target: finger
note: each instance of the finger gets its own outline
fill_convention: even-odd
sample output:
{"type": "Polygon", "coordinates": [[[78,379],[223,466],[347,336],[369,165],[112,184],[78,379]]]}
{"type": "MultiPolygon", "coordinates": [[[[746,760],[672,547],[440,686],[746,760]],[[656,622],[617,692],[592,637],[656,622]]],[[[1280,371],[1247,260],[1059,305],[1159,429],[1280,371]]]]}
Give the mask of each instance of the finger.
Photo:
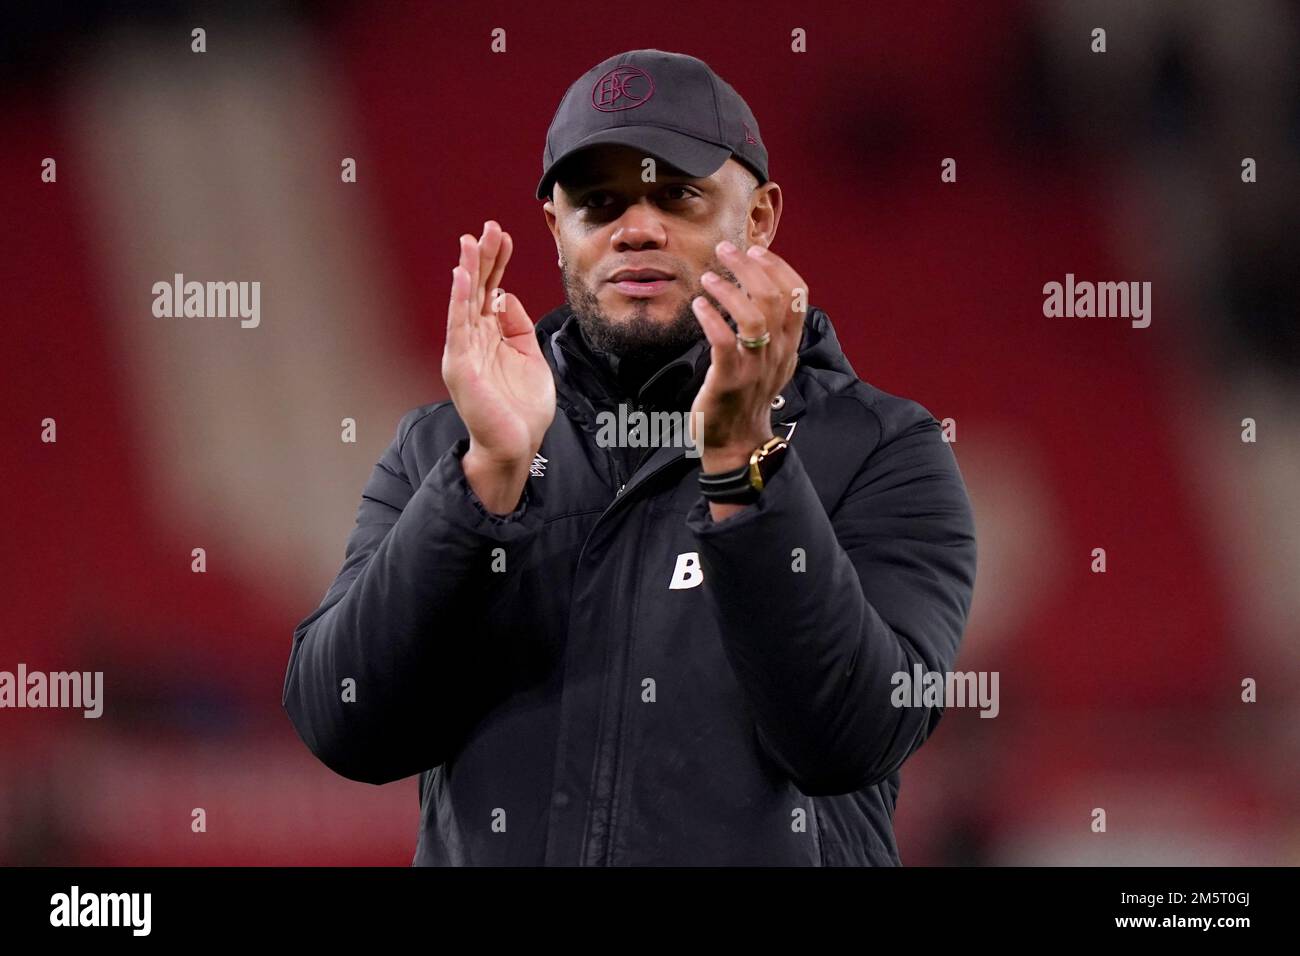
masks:
{"type": "MultiPolygon", "coordinates": [[[[480,353],[485,353],[498,341],[502,338],[498,315],[486,310],[483,283],[483,278],[485,271],[484,258],[484,235],[477,239],[467,235],[466,251],[468,260],[473,266],[467,294],[469,298],[466,307],[471,330],[471,340],[474,348],[480,353]]],[[[485,233],[489,230],[485,224],[485,233]]]]}
{"type": "Polygon", "coordinates": [[[503,233],[498,223],[493,219],[484,222],[483,232],[478,241],[479,247],[479,266],[481,286],[478,299],[482,309],[490,309],[492,285],[491,279],[501,246],[503,233]]]}
{"type": "Polygon", "coordinates": [[[767,352],[763,366],[763,388],[775,396],[790,378],[797,364],[797,352],[806,311],[795,312],[793,307],[806,305],[806,296],[795,296],[796,291],[802,286],[802,280],[789,264],[762,245],[754,244],[743,254],[726,254],[719,248],[720,255],[738,275],[744,275],[753,288],[764,289],[755,297],[768,319],[772,340],[765,348],[767,352]],[[755,272],[760,273],[764,282],[752,278],[755,272]],[[743,264],[735,260],[745,260],[743,264]]]}
{"type": "MultiPolygon", "coordinates": [[[[747,338],[759,338],[767,328],[767,321],[753,300],[737,285],[725,280],[711,271],[707,271],[702,275],[701,280],[707,292],[720,302],[736,322],[738,334],[747,338]]],[[[755,352],[759,350],[745,349],[746,352],[755,352]]]]}
{"type": "Polygon", "coordinates": [[[781,290],[771,279],[762,265],[753,258],[740,252],[734,245],[724,241],[716,246],[715,251],[722,262],[731,270],[740,286],[763,310],[767,315],[767,308],[780,296],[781,290]]]}
{"type": "Polygon", "coordinates": [[[505,308],[501,311],[500,325],[502,337],[508,340],[515,339],[520,336],[527,336],[535,330],[532,322],[519,299],[513,293],[504,293],[505,308]]]}
{"type": "Polygon", "coordinates": [[[494,319],[490,331],[486,328],[480,305],[476,300],[478,252],[478,242],[471,234],[462,234],[460,238],[461,257],[459,268],[464,272],[466,285],[465,290],[464,316],[467,328],[466,345],[472,349],[482,349],[489,338],[494,340],[500,337],[494,319]]]}
{"type": "Polygon", "coordinates": [[[502,335],[507,344],[523,354],[541,356],[541,350],[536,336],[534,324],[518,298],[511,293],[505,293],[504,297],[505,307],[501,314],[500,322],[502,335]]]}
{"type": "Polygon", "coordinates": [[[490,309],[496,291],[501,287],[504,272],[512,254],[513,244],[510,235],[503,231],[500,235],[500,243],[491,268],[491,272],[485,284],[485,288],[490,309]]]}
{"type": "Polygon", "coordinates": [[[446,347],[452,354],[459,354],[469,346],[470,334],[468,316],[468,281],[462,267],[458,266],[452,270],[452,283],[448,310],[446,347]]]}
{"type": "Polygon", "coordinates": [[[466,233],[461,235],[459,239],[460,247],[460,254],[459,267],[463,269],[470,283],[469,292],[469,300],[472,304],[474,297],[474,291],[477,276],[478,246],[477,240],[470,234],[466,233]]]}
{"type": "MultiPolygon", "coordinates": [[[[779,352],[789,335],[789,311],[791,292],[774,281],[774,277],[756,255],[742,253],[725,243],[719,243],[717,250],[720,258],[732,271],[765,320],[764,328],[771,334],[772,340],[767,348],[779,352]]],[[[752,245],[751,249],[763,248],[752,245]]]]}
{"type": "Polygon", "coordinates": [[[483,287],[491,265],[488,253],[488,239],[492,230],[485,220],[481,234],[475,241],[477,261],[473,290],[473,307],[476,313],[482,315],[484,311],[485,297],[483,287]]]}
{"type": "Polygon", "coordinates": [[[692,301],[692,308],[712,348],[711,361],[725,380],[732,381],[738,373],[737,368],[739,357],[737,353],[735,335],[715,306],[705,296],[696,296],[692,301]]]}
{"type": "Polygon", "coordinates": [[[470,319],[477,325],[477,320],[481,315],[481,302],[479,298],[478,291],[481,286],[481,279],[479,274],[480,256],[480,248],[479,241],[470,234],[463,234],[461,238],[461,265],[466,270],[470,283],[469,303],[470,319]]]}
{"type": "Polygon", "coordinates": [[[774,397],[789,380],[797,364],[799,347],[806,314],[806,289],[801,297],[795,294],[801,289],[802,280],[789,265],[762,246],[756,244],[747,249],[745,257],[758,264],[774,285],[783,290],[781,301],[774,306],[772,325],[773,339],[769,346],[772,351],[765,369],[763,387],[774,397]],[[804,307],[804,311],[795,311],[795,307],[804,307]]]}
{"type": "Polygon", "coordinates": [[[761,244],[755,244],[746,251],[746,256],[759,264],[774,285],[785,294],[786,300],[783,309],[781,332],[786,333],[796,330],[795,334],[801,332],[807,309],[807,286],[803,279],[784,259],[761,244]]]}

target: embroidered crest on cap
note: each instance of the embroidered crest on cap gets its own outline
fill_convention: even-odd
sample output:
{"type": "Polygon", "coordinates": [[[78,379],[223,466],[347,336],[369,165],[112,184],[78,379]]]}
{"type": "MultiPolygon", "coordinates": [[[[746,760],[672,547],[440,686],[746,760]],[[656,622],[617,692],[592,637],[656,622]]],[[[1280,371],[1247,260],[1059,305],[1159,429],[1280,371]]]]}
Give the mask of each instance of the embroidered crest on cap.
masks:
{"type": "Polygon", "coordinates": [[[601,111],[610,112],[635,108],[647,102],[654,94],[654,82],[648,73],[636,67],[628,66],[621,66],[607,72],[597,80],[593,86],[591,100],[594,108],[601,111]]]}

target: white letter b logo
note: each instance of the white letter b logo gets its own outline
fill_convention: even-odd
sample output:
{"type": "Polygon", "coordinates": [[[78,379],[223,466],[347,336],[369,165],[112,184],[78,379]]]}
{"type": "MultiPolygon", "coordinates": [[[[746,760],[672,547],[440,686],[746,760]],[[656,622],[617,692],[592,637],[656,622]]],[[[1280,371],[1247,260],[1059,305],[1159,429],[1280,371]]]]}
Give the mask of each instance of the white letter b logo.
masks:
{"type": "Polygon", "coordinates": [[[676,564],[669,589],[685,589],[697,587],[703,583],[703,574],[699,564],[699,557],[697,552],[687,552],[677,556],[676,564]]]}

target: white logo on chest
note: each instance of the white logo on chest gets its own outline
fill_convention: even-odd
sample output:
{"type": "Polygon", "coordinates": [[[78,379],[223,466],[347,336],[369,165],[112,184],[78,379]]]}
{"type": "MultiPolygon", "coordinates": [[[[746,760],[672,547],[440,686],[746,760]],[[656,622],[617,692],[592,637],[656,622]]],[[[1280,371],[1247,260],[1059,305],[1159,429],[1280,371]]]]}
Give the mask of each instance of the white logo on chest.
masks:
{"type": "Polygon", "coordinates": [[[530,466],[530,476],[539,477],[544,477],[546,464],[548,463],[548,459],[544,458],[538,452],[530,466]]]}
{"type": "Polygon", "coordinates": [[[677,556],[676,565],[668,589],[687,589],[700,586],[704,579],[697,552],[686,552],[677,556]]]}

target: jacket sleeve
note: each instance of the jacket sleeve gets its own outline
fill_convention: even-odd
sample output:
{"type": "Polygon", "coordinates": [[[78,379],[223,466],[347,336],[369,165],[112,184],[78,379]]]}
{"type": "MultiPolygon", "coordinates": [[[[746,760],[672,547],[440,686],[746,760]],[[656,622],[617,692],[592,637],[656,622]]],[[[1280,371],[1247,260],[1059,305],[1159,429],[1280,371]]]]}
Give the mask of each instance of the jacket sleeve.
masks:
{"type": "Polygon", "coordinates": [[[452,443],[415,487],[407,475],[400,452],[409,428],[426,416],[407,415],[366,483],[341,569],[318,608],[296,627],[281,701],[301,739],[322,762],[344,777],[380,785],[441,765],[481,715],[492,692],[492,638],[475,625],[476,613],[500,586],[500,547],[509,571],[543,523],[526,487],[517,511],[503,517],[488,512],[471,489],[460,466],[469,438],[452,443]]]}
{"type": "Polygon", "coordinates": [[[754,712],[756,738],[764,751],[808,796],[848,793],[877,783],[893,773],[924,742],[942,716],[942,707],[893,706],[894,674],[921,667],[946,673],[954,662],[972,599],[976,559],[973,517],[967,493],[949,445],[940,438],[940,425],[918,404],[902,399],[903,414],[870,412],[880,431],[880,441],[860,467],[829,517],[792,442],[780,469],[766,485],[757,503],[715,524],[701,496],[686,519],[696,533],[710,606],[719,621],[724,650],[754,712]],[[801,548],[807,568],[801,571],[796,550],[801,548]]]}

